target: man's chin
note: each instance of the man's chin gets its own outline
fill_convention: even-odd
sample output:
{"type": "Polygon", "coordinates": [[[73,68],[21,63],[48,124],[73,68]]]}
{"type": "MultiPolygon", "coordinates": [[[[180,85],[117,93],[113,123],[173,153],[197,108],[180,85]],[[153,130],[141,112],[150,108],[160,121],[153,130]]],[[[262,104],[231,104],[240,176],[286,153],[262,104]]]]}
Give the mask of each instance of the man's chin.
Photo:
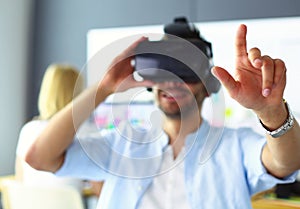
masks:
{"type": "Polygon", "coordinates": [[[164,112],[164,113],[168,119],[169,118],[174,119],[178,119],[178,120],[182,118],[182,114],[180,112],[176,113],[170,113],[164,112]]]}
{"type": "Polygon", "coordinates": [[[173,118],[175,119],[179,118],[180,120],[181,116],[181,112],[180,109],[174,110],[173,111],[169,110],[166,108],[160,105],[159,104],[159,108],[164,114],[167,118],[173,118]]]}
{"type": "Polygon", "coordinates": [[[189,110],[184,111],[180,110],[176,111],[177,112],[173,111],[175,112],[166,111],[162,110],[167,118],[179,120],[187,118],[190,118],[191,116],[191,111],[189,110]]]}

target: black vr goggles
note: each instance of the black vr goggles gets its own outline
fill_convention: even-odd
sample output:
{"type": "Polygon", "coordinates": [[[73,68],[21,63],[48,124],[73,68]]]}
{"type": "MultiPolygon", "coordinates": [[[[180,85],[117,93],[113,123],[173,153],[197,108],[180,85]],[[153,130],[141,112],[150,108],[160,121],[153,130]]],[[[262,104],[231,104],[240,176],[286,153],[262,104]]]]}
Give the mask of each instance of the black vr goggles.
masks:
{"type": "Polygon", "coordinates": [[[192,25],[188,24],[186,18],[176,18],[172,24],[168,24],[164,28],[165,35],[163,39],[159,41],[143,41],[136,47],[135,64],[135,70],[142,78],[156,82],[171,81],[180,81],[189,83],[196,82],[202,82],[205,86],[209,94],[210,93],[216,93],[220,87],[219,81],[211,74],[210,70],[212,66],[212,54],[211,43],[203,39],[200,35],[199,31],[192,25]]]}

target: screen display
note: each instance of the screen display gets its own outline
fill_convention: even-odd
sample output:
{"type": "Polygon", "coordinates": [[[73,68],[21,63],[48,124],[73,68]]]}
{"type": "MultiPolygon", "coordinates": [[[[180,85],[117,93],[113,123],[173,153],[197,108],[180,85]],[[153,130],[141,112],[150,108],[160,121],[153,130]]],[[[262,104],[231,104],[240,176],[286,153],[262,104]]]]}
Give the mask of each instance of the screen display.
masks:
{"type": "Polygon", "coordinates": [[[151,118],[153,115],[153,113],[159,111],[157,107],[151,102],[147,102],[143,103],[139,102],[140,103],[129,103],[131,104],[123,103],[104,103],[98,106],[94,112],[92,118],[93,121],[96,125],[98,129],[113,129],[118,126],[122,122],[126,122],[130,123],[134,127],[142,127],[147,129],[151,127],[151,118]]]}

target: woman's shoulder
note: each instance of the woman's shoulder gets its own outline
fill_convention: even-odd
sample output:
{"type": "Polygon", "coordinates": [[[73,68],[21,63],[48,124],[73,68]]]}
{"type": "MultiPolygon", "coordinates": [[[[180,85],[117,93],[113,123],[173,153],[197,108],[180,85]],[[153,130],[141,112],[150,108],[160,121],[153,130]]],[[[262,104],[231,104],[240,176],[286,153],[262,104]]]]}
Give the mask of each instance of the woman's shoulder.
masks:
{"type": "Polygon", "coordinates": [[[38,127],[42,127],[47,125],[48,124],[48,120],[44,120],[36,119],[35,118],[31,120],[27,122],[26,122],[22,128],[23,129],[31,128],[31,127],[33,128],[38,127]]]}
{"type": "Polygon", "coordinates": [[[21,128],[21,129],[18,142],[17,149],[19,149],[24,146],[27,147],[28,144],[32,143],[43,130],[46,126],[48,122],[47,121],[37,120],[33,120],[28,122],[21,128]]]}

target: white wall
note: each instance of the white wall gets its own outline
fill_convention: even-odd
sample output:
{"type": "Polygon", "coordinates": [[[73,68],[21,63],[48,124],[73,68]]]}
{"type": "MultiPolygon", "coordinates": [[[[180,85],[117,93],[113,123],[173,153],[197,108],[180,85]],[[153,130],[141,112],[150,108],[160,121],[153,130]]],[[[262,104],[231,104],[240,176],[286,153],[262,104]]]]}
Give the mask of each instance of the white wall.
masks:
{"type": "MultiPolygon", "coordinates": [[[[206,39],[212,43],[214,58],[214,64],[223,67],[233,73],[234,67],[234,41],[235,35],[238,25],[242,23],[248,26],[247,40],[248,48],[257,47],[261,49],[263,54],[267,54],[274,58],[280,58],[284,60],[288,69],[287,74],[287,84],[284,97],[289,103],[296,117],[300,119],[300,101],[298,98],[298,85],[300,78],[300,73],[298,69],[300,69],[299,57],[300,51],[300,17],[270,18],[246,20],[216,21],[196,23],[201,33],[206,39]]],[[[134,40],[144,32],[150,39],[153,33],[162,33],[162,25],[154,25],[145,27],[126,27],[116,28],[94,29],[89,31],[87,35],[87,64],[88,68],[87,75],[89,84],[96,82],[104,72],[98,72],[102,69],[106,69],[111,59],[134,40]]],[[[255,115],[250,111],[243,108],[233,100],[224,91],[225,97],[225,112],[221,112],[217,118],[210,118],[216,123],[223,123],[222,117],[225,113],[225,123],[229,126],[252,126],[257,130],[261,128],[255,115]]],[[[221,100],[221,92],[217,95],[213,95],[211,102],[217,105],[221,100]]],[[[208,109],[209,105],[204,107],[204,113],[209,113],[208,109]]],[[[123,98],[128,99],[130,95],[135,95],[131,92],[123,98]]],[[[150,98],[146,94],[145,99],[150,98]]],[[[208,118],[212,115],[206,115],[208,118]]]]}
{"type": "Polygon", "coordinates": [[[1,48],[0,53],[0,96],[1,94],[0,110],[0,175],[12,174],[14,170],[15,150],[19,132],[21,127],[25,121],[27,85],[28,57],[30,26],[32,12],[33,0],[13,0],[0,0],[0,44],[1,48]]]}
{"type": "Polygon", "coordinates": [[[162,0],[115,0],[111,1],[107,0],[92,0],[87,2],[80,0],[57,0],[39,1],[35,1],[36,10],[35,33],[35,58],[33,62],[34,75],[31,77],[38,82],[33,83],[32,95],[30,101],[31,115],[37,114],[36,102],[38,95],[39,88],[43,73],[47,66],[53,62],[69,62],[81,68],[85,64],[86,48],[85,35],[88,30],[94,28],[101,28],[127,26],[134,26],[164,24],[172,21],[175,16],[186,16],[190,20],[194,22],[213,21],[256,18],[271,17],[300,16],[300,0],[253,0],[249,1],[245,0],[162,0]]]}

